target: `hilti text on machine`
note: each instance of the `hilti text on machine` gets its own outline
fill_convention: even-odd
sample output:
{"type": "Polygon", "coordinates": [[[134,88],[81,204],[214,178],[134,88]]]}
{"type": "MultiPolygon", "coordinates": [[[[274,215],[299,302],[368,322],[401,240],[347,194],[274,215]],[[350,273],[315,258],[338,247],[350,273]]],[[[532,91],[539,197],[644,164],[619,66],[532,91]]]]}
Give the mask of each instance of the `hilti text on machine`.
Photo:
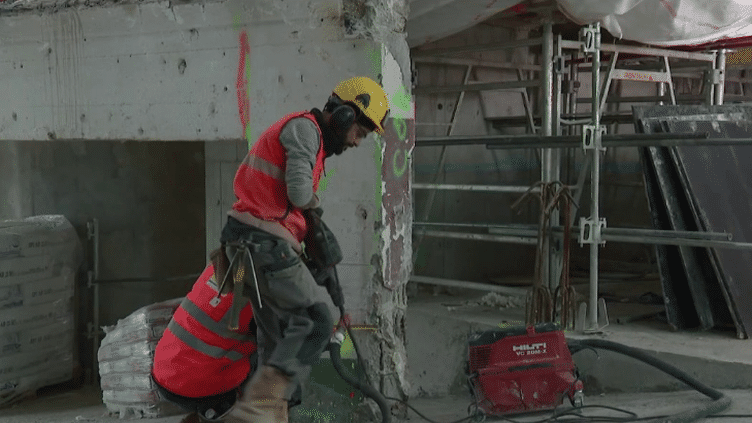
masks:
{"type": "Polygon", "coordinates": [[[546,343],[544,342],[542,343],[527,344],[517,345],[513,345],[512,347],[517,356],[543,354],[546,352],[546,343]]]}

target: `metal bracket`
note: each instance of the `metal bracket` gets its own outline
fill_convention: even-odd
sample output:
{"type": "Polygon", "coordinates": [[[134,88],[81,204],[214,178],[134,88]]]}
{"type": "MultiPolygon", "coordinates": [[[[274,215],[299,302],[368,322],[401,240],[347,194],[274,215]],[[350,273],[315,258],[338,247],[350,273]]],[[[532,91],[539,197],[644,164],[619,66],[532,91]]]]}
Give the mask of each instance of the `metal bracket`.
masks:
{"type": "Polygon", "coordinates": [[[599,50],[600,50],[600,28],[597,26],[590,26],[582,28],[580,33],[582,41],[582,52],[586,54],[592,54],[599,50]]]}
{"type": "Polygon", "coordinates": [[[559,75],[561,75],[566,73],[565,68],[565,59],[563,55],[557,55],[553,57],[553,68],[555,73],[559,75]]]}
{"type": "Polygon", "coordinates": [[[599,298],[597,309],[590,312],[597,312],[597,326],[594,328],[587,328],[588,304],[585,302],[580,302],[577,314],[577,318],[575,322],[575,332],[589,334],[602,333],[605,328],[609,325],[609,320],[607,306],[604,298],[599,298]]]}
{"type": "Polygon", "coordinates": [[[606,131],[606,127],[602,124],[597,131],[595,125],[583,125],[582,131],[583,149],[588,150],[597,149],[601,151],[605,151],[605,149],[602,145],[602,138],[606,131]]]}
{"type": "Polygon", "coordinates": [[[719,84],[723,82],[724,82],[724,71],[721,69],[710,69],[712,70],[708,70],[706,75],[708,83],[713,84],[719,84]]]}
{"type": "Polygon", "coordinates": [[[582,217],[580,220],[580,238],[579,242],[581,247],[585,244],[596,244],[605,245],[606,241],[602,239],[602,232],[606,227],[606,218],[600,218],[597,225],[594,222],[593,218],[586,218],[582,217]]]}

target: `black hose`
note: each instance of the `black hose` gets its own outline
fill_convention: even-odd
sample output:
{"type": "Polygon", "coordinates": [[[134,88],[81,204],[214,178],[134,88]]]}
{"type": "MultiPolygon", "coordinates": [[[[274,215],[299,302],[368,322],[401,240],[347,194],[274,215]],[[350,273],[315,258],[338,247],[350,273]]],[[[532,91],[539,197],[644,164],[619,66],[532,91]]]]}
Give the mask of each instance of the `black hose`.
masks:
{"type": "Polygon", "coordinates": [[[341,344],[337,342],[330,342],[328,348],[333,366],[342,379],[343,379],[355,388],[363,392],[363,394],[376,402],[381,410],[382,416],[382,423],[390,423],[391,419],[391,413],[386,401],[382,394],[374,388],[368,384],[362,383],[345,371],[343,366],[340,352],[341,344]]]}
{"type": "Polygon", "coordinates": [[[709,404],[698,406],[672,416],[653,419],[647,422],[652,423],[689,423],[727,409],[731,403],[731,399],[719,391],[702,383],[690,375],[667,363],[639,350],[620,344],[605,340],[589,339],[587,340],[568,340],[567,343],[570,350],[573,354],[587,348],[598,348],[612,351],[626,355],[641,361],[654,367],[678,379],[703,394],[715,400],[709,404]]]}

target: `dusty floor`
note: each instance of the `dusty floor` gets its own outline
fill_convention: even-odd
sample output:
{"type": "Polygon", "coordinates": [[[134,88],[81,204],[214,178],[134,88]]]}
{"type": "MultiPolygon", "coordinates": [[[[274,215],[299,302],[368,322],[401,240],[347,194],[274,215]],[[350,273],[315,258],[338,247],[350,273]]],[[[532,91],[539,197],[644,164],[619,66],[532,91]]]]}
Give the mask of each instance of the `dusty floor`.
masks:
{"type": "MultiPolygon", "coordinates": [[[[101,423],[123,421],[108,415],[101,401],[98,390],[89,387],[78,390],[58,393],[53,393],[20,403],[10,408],[0,410],[0,423],[73,423],[84,422],[101,423]]],[[[666,393],[606,395],[586,398],[585,404],[589,406],[602,405],[621,408],[636,413],[640,418],[675,413],[711,400],[695,391],[682,392],[666,393]]],[[[440,423],[448,423],[467,417],[467,410],[470,400],[469,396],[432,399],[411,399],[411,405],[428,417],[440,423]]],[[[731,407],[721,414],[732,415],[744,415],[736,418],[710,418],[702,421],[707,423],[752,422],[752,391],[740,391],[724,391],[733,401],[731,407]]],[[[615,417],[622,417],[626,415],[603,409],[589,408],[582,411],[585,416],[605,415],[615,417]]],[[[529,416],[515,416],[514,421],[527,422],[544,419],[550,415],[550,411],[529,416]]],[[[173,416],[156,419],[144,419],[143,422],[164,423],[178,423],[181,416],[173,416]]],[[[424,421],[416,414],[410,411],[409,422],[424,421]]],[[[490,417],[487,421],[502,421],[490,417]]],[[[562,405],[561,410],[567,409],[562,405]]]]}
{"type": "MultiPolygon", "coordinates": [[[[678,353],[692,351],[701,356],[752,364],[751,340],[737,340],[733,332],[683,333],[671,332],[665,323],[653,320],[643,321],[622,325],[615,323],[617,317],[638,315],[656,310],[656,306],[642,305],[632,305],[616,302],[608,307],[612,322],[607,331],[608,339],[627,344],[636,343],[655,350],[678,353]]],[[[115,416],[109,416],[101,400],[101,393],[96,387],[87,386],[73,390],[52,390],[37,397],[0,410],[0,423],[62,423],[93,422],[98,423],[124,421],[115,416]]],[[[678,392],[639,394],[612,394],[588,396],[585,401],[586,405],[603,405],[627,409],[643,417],[674,413],[710,400],[695,391],[678,392]]],[[[429,296],[410,304],[415,308],[440,309],[460,319],[495,324],[502,319],[512,322],[524,319],[524,310],[516,307],[501,310],[490,307],[468,306],[464,298],[444,295],[429,296]]],[[[439,423],[452,422],[467,417],[467,409],[472,399],[468,397],[416,398],[411,400],[411,405],[439,423]]],[[[733,400],[732,407],[723,414],[746,415],[738,418],[711,418],[702,421],[711,423],[730,422],[752,422],[752,385],[749,390],[724,390],[733,400]]],[[[546,418],[551,414],[542,413],[531,416],[515,416],[514,421],[529,422],[546,418]]],[[[585,415],[608,415],[614,417],[624,416],[604,409],[586,409],[585,415]]],[[[178,423],[183,416],[175,416],[144,420],[156,423],[178,423]]],[[[632,285],[631,293],[652,291],[655,287],[647,284],[636,291],[632,285]]],[[[410,422],[423,421],[416,413],[410,412],[410,422]]],[[[490,418],[486,421],[501,421],[490,418]]]]}

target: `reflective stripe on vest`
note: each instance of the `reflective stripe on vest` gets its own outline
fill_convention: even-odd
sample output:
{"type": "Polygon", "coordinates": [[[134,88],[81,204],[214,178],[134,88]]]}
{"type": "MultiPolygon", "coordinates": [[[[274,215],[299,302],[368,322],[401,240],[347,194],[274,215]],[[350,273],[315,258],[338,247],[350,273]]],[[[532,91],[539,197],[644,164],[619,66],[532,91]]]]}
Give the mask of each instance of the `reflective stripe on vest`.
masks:
{"type": "MultiPolygon", "coordinates": [[[[230,330],[227,325],[229,320],[229,310],[223,316],[219,322],[215,321],[187,297],[181,303],[181,307],[200,324],[210,331],[219,336],[232,339],[243,342],[255,341],[254,336],[246,336],[230,330]]],[[[243,359],[244,355],[236,351],[229,351],[222,348],[210,345],[198,338],[174,320],[172,320],[167,326],[175,336],[187,345],[195,350],[214,358],[221,358],[226,357],[233,361],[237,361],[243,359]]]]}
{"type": "MultiPolygon", "coordinates": [[[[297,118],[308,119],[316,126],[319,145],[312,171],[312,191],[316,194],[323,171],[325,156],[322,133],[314,115],[307,111],[289,114],[275,123],[262,133],[247,155],[247,159],[240,165],[233,181],[233,187],[237,200],[233,205],[233,210],[239,215],[247,214],[264,222],[273,222],[281,226],[280,230],[287,231],[299,243],[303,241],[307,232],[307,225],[301,209],[292,205],[288,198],[285,178],[287,153],[279,138],[284,126],[291,120],[297,118]]],[[[242,219],[232,216],[251,226],[261,227],[242,219]]]]}
{"type": "Polygon", "coordinates": [[[241,353],[234,351],[228,351],[218,347],[207,344],[203,341],[197,338],[173,320],[166,326],[177,338],[193,349],[214,358],[223,358],[225,357],[233,361],[238,361],[243,359],[244,357],[241,353]]]}
{"type": "Polygon", "coordinates": [[[229,311],[225,314],[219,322],[215,321],[187,297],[181,302],[181,307],[192,317],[203,326],[212,332],[224,338],[230,338],[242,342],[255,341],[254,336],[246,336],[233,331],[229,330],[228,326],[229,318],[229,311]]]}
{"type": "Polygon", "coordinates": [[[242,163],[248,166],[249,168],[257,170],[277,180],[284,181],[284,173],[282,169],[276,165],[260,157],[251,154],[247,154],[245,158],[242,163]]]}

